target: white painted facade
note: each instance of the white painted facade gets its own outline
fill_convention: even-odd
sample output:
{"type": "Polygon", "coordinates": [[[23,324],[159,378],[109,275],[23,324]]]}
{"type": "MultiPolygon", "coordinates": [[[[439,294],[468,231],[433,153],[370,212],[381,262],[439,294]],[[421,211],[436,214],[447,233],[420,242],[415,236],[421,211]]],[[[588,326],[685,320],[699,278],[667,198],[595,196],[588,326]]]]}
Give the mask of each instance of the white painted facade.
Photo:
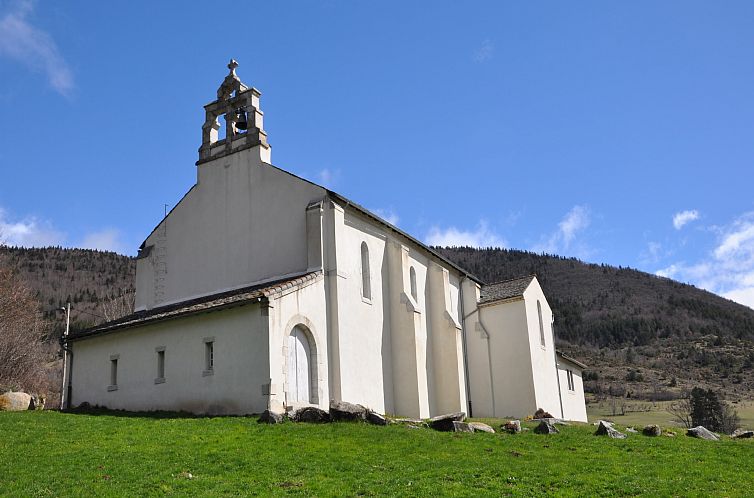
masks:
{"type": "Polygon", "coordinates": [[[71,405],[86,403],[131,410],[183,410],[201,413],[255,413],[313,405],[327,408],[330,399],[359,403],[380,412],[418,417],[471,409],[474,416],[525,416],[540,408],[559,414],[558,380],[549,306],[538,284],[529,286],[520,300],[479,306],[480,282],[408,235],[333,192],[272,166],[259,108],[259,92],[240,83],[232,66],[215,102],[208,104],[196,184],[143,242],[137,262],[136,313],[132,319],[100,326],[72,338],[71,405]],[[541,305],[547,331],[544,348],[539,342],[537,301],[541,305]],[[225,118],[228,135],[222,140],[216,136],[217,120],[225,118]]]}

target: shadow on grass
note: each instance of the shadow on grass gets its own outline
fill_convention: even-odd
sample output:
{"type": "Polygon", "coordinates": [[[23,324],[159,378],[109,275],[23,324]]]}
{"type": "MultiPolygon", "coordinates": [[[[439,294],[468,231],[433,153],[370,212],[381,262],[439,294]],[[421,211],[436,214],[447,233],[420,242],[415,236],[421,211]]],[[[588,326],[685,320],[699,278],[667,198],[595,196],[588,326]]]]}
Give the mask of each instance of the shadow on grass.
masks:
{"type": "Polygon", "coordinates": [[[133,418],[166,419],[191,419],[214,418],[252,418],[257,419],[259,415],[218,415],[196,414],[190,412],[180,411],[129,411],[116,409],[112,409],[94,405],[96,406],[81,406],[62,411],[65,413],[77,415],[102,416],[133,418]]]}

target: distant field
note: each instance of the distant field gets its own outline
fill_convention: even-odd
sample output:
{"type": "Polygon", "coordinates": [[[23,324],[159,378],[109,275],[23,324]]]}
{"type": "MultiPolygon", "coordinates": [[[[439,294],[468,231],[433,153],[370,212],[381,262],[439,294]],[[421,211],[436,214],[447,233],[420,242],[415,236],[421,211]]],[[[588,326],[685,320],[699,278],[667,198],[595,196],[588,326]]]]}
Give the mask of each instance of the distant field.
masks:
{"type": "Polygon", "coordinates": [[[310,425],[287,423],[276,426],[259,425],[254,418],[154,418],[118,415],[78,415],[49,412],[0,413],[0,496],[229,496],[260,495],[337,496],[660,496],[750,496],[754,483],[754,440],[700,441],[683,436],[651,438],[633,434],[625,441],[592,436],[593,425],[564,426],[559,435],[543,436],[529,431],[518,435],[456,434],[398,426],[378,427],[361,424],[310,425]]]}
{"type": "MultiPolygon", "coordinates": [[[[660,402],[654,403],[642,401],[627,402],[628,410],[641,410],[639,411],[629,411],[624,415],[612,415],[611,405],[607,400],[599,403],[591,403],[587,405],[588,420],[608,419],[623,425],[641,427],[648,424],[657,424],[663,426],[678,426],[672,415],[666,409],[670,402],[660,402]]],[[[741,419],[741,427],[754,429],[754,401],[748,400],[734,405],[741,419]]]]}

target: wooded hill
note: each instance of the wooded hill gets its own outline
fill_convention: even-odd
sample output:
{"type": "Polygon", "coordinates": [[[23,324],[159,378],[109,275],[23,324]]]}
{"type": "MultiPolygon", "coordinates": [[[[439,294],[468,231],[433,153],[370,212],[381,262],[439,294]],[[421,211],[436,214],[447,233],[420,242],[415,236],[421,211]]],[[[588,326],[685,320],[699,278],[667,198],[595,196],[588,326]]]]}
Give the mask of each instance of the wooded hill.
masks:
{"type": "MultiPolygon", "coordinates": [[[[591,366],[586,375],[587,389],[596,394],[628,395],[637,398],[666,399],[677,395],[681,389],[700,385],[722,390],[729,399],[754,398],[754,310],[691,286],[631,269],[583,263],[578,260],[514,250],[462,248],[439,248],[439,252],[488,283],[524,275],[537,274],[555,314],[555,333],[560,347],[591,366]]],[[[0,247],[0,259],[15,267],[36,293],[46,315],[55,325],[54,336],[62,330],[62,317],[53,311],[71,301],[74,330],[100,322],[105,314],[104,303],[134,289],[135,259],[110,252],[53,247],[29,249],[0,247]]]]}
{"type": "Polygon", "coordinates": [[[66,249],[59,247],[33,248],[20,248],[0,246],[0,264],[5,263],[15,268],[20,276],[35,293],[42,309],[44,318],[51,322],[53,336],[59,336],[64,327],[64,314],[55,311],[71,302],[71,329],[84,328],[103,321],[106,314],[102,304],[115,299],[120,295],[133,291],[135,282],[135,259],[111,252],[82,249],[66,249]]]}

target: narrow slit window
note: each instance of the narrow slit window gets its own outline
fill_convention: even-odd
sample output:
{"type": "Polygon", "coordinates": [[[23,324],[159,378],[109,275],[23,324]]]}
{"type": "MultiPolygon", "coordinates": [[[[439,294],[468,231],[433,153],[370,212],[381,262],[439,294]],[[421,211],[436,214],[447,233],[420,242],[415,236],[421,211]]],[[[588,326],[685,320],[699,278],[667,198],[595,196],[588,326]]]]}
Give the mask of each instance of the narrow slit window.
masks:
{"type": "Polygon", "coordinates": [[[573,374],[572,370],[567,370],[567,374],[568,388],[570,391],[574,391],[575,389],[573,374]]]}
{"type": "Polygon", "coordinates": [[[537,303],[537,307],[539,323],[540,340],[542,348],[543,347],[545,347],[545,335],[542,314],[542,310],[540,301],[538,299],[537,303]]]}
{"type": "Polygon", "coordinates": [[[206,341],[205,344],[205,370],[209,372],[214,370],[214,341],[206,341]]]}
{"type": "Polygon", "coordinates": [[[156,348],[157,358],[157,376],[154,383],[165,383],[165,347],[160,347],[156,348]]]}
{"type": "Polygon", "coordinates": [[[361,247],[361,259],[362,281],[362,296],[367,299],[371,299],[371,283],[369,255],[369,251],[366,242],[362,242],[361,247]]]}
{"type": "Polygon", "coordinates": [[[418,300],[418,294],[416,277],[416,273],[414,267],[412,267],[414,266],[410,267],[410,290],[411,294],[414,299],[414,300],[418,300]]]}
{"type": "Polygon", "coordinates": [[[117,380],[118,360],[117,358],[115,359],[111,359],[110,362],[110,386],[117,386],[117,380]]]}

